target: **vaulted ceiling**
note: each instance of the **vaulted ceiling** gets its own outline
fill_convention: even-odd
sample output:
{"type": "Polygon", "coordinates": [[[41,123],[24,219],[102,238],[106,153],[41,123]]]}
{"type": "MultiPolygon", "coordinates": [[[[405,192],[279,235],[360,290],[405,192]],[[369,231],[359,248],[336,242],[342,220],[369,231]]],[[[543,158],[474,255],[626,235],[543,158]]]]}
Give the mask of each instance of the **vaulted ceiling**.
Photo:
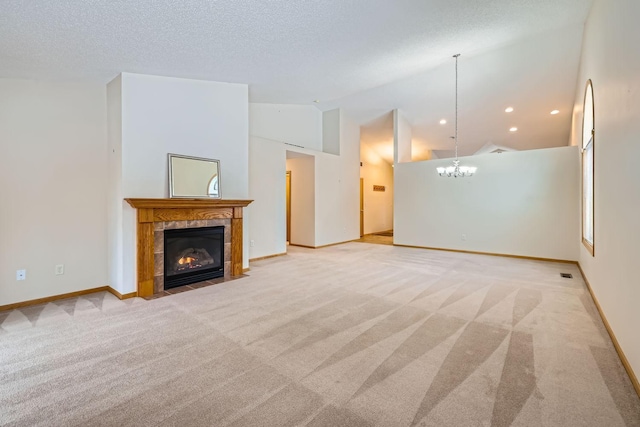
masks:
{"type": "Polygon", "coordinates": [[[593,0],[366,0],[269,0],[219,1],[203,0],[109,1],[61,0],[37,1],[7,0],[0,3],[0,77],[75,80],[106,82],[124,71],[250,84],[250,102],[314,104],[323,110],[341,106],[362,125],[363,141],[382,151],[388,150],[388,113],[398,107],[413,125],[416,157],[430,149],[445,154],[450,150],[454,107],[454,53],[460,53],[460,143],[463,154],[471,154],[488,142],[517,149],[564,145],[568,139],[583,27],[593,0]],[[513,114],[503,113],[506,106],[514,106],[513,114]],[[548,115],[553,108],[561,111],[557,116],[548,115]],[[517,125],[516,134],[507,130],[517,125]],[[438,124],[444,117],[448,125],[438,124]]]}

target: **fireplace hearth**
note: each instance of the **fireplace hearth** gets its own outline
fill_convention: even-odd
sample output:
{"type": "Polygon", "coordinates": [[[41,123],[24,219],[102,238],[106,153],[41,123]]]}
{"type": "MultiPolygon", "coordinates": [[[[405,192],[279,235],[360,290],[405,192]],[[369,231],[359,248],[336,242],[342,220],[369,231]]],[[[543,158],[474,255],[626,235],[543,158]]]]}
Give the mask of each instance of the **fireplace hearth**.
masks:
{"type": "Polygon", "coordinates": [[[225,245],[224,238],[224,226],[217,226],[213,227],[205,227],[181,229],[164,229],[164,289],[168,289],[225,276],[224,275],[224,264],[225,258],[224,249],[225,245]]]}

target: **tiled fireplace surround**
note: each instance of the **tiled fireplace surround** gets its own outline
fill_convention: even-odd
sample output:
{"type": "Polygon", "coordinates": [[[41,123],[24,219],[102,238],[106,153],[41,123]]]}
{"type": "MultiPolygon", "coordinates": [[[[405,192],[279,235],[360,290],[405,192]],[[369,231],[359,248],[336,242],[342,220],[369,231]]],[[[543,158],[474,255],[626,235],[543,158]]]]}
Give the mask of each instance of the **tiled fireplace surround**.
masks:
{"type": "Polygon", "coordinates": [[[125,199],[137,212],[137,296],[148,297],[164,291],[164,229],[171,229],[194,228],[225,225],[224,241],[225,245],[224,275],[227,279],[234,276],[240,276],[243,272],[243,239],[242,235],[243,223],[243,208],[253,201],[250,200],[194,199],[125,199]]]}

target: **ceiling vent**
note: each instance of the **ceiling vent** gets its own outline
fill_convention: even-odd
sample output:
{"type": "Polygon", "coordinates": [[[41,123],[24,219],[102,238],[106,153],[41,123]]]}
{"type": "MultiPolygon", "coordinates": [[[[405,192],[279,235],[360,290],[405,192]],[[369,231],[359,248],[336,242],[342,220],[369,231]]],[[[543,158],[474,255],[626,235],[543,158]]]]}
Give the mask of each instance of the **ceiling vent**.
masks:
{"type": "Polygon", "coordinates": [[[490,154],[497,153],[501,153],[515,151],[519,151],[510,147],[501,145],[497,145],[491,142],[487,142],[484,146],[475,152],[474,155],[490,154]]]}

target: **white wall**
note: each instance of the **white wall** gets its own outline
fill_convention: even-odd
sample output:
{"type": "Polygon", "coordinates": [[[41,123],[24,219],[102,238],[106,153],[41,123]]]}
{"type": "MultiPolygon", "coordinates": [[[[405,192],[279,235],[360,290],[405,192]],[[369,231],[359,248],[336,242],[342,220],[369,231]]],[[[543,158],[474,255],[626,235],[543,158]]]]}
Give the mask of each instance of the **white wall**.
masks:
{"type": "Polygon", "coordinates": [[[394,163],[409,162],[412,160],[412,130],[409,123],[400,110],[396,109],[393,112],[394,134],[394,163]]]}
{"type": "MultiPolygon", "coordinates": [[[[338,139],[340,155],[329,154],[322,151],[294,147],[284,144],[278,135],[273,135],[269,140],[256,136],[251,137],[251,150],[260,149],[259,153],[267,158],[284,158],[287,151],[298,153],[314,157],[315,185],[313,242],[307,246],[317,246],[357,239],[359,235],[359,126],[338,110],[337,132],[334,132],[338,139]],[[259,149],[257,144],[263,144],[259,149]]],[[[252,188],[250,193],[256,197],[272,197],[267,203],[271,206],[268,214],[257,213],[257,209],[250,209],[251,225],[249,232],[255,242],[255,250],[251,250],[251,258],[281,253],[286,240],[286,233],[278,233],[262,236],[260,241],[252,236],[258,236],[261,228],[278,227],[286,220],[286,211],[279,212],[274,206],[285,206],[285,192],[279,190],[263,195],[258,188],[285,188],[277,181],[285,172],[280,163],[258,162],[257,166],[252,163],[251,176],[252,188]]],[[[283,123],[289,123],[295,118],[295,114],[283,123]]],[[[261,109],[254,109],[252,114],[259,114],[261,109]]],[[[252,128],[251,135],[256,134],[252,128]]],[[[315,127],[308,132],[316,131],[315,127]]],[[[323,136],[317,136],[321,141],[323,136]]],[[[252,120],[258,120],[255,116],[252,120]]]]}
{"type": "Polygon", "coordinates": [[[251,136],[269,139],[319,151],[322,151],[322,113],[313,105],[297,105],[250,103],[249,108],[249,124],[251,136]]]}
{"type": "Polygon", "coordinates": [[[111,287],[123,293],[124,273],[123,243],[124,239],[123,210],[124,203],[122,185],[122,80],[119,76],[107,85],[107,125],[108,137],[107,150],[108,168],[107,217],[108,253],[107,257],[108,281],[111,287]]]}
{"type": "Polygon", "coordinates": [[[183,154],[220,160],[220,189],[223,199],[248,198],[248,85],[172,78],[124,73],[122,77],[123,86],[123,182],[125,197],[168,197],[168,174],[167,153],[183,154]]]}
{"type": "Polygon", "coordinates": [[[249,198],[254,200],[245,210],[245,220],[248,220],[249,239],[254,242],[254,246],[249,248],[249,259],[257,258],[286,252],[286,183],[285,170],[286,159],[282,144],[271,140],[251,137],[249,144],[249,198]]]}
{"type": "Polygon", "coordinates": [[[582,55],[576,95],[572,144],[581,146],[582,105],[586,80],[593,79],[595,106],[595,230],[594,237],[595,257],[580,244],[579,261],[613,331],[636,375],[640,375],[640,340],[637,335],[640,322],[640,281],[637,268],[640,231],[640,181],[637,165],[640,154],[640,55],[637,44],[640,39],[640,28],[636,22],[640,12],[640,3],[636,0],[624,0],[610,1],[596,0],[587,22],[584,35],[582,55]]]}
{"type": "Polygon", "coordinates": [[[316,186],[316,246],[320,246],[357,239],[359,238],[359,165],[360,127],[340,110],[339,137],[339,156],[326,154],[317,157],[315,182],[316,186]]]}
{"type": "Polygon", "coordinates": [[[104,85],[56,83],[9,79],[0,79],[0,144],[2,151],[0,158],[0,192],[2,199],[0,206],[0,305],[40,298],[107,285],[107,239],[106,222],[107,190],[106,91],[104,85]],[[16,281],[16,269],[27,269],[26,281],[16,281]],[[55,264],[64,264],[64,274],[55,276],[55,264]]]}
{"type": "Polygon", "coordinates": [[[473,177],[461,178],[439,177],[435,167],[451,165],[451,159],[396,164],[395,171],[394,243],[398,244],[569,260],[578,260],[578,237],[580,220],[578,201],[580,184],[579,177],[579,156],[577,147],[556,148],[485,155],[461,158],[461,164],[478,166],[478,172],[473,177]],[[467,240],[461,240],[464,233],[467,240]]]}
{"type": "Polygon", "coordinates": [[[340,155],[341,121],[341,113],[339,109],[333,109],[322,113],[322,151],[332,154],[340,155]]]}
{"type": "MultiPolygon", "coordinates": [[[[250,240],[254,241],[254,247],[249,247],[249,258],[252,259],[286,252],[286,187],[285,178],[287,149],[316,153],[322,151],[322,113],[315,106],[301,105],[266,104],[253,103],[249,105],[250,161],[250,198],[255,201],[246,210],[248,218],[250,240]]],[[[315,232],[312,221],[310,235],[302,234],[299,243],[313,247],[315,240],[315,232]]],[[[312,220],[315,214],[312,210],[311,216],[312,220]]],[[[312,195],[315,190],[311,188],[312,195]]]]}
{"type": "Polygon", "coordinates": [[[364,233],[369,234],[382,231],[391,230],[393,227],[393,168],[376,153],[372,148],[365,144],[361,144],[360,151],[360,159],[362,162],[360,169],[360,177],[363,178],[364,190],[364,233]],[[384,192],[373,191],[373,185],[382,185],[386,187],[384,192]]]}
{"type": "Polygon", "coordinates": [[[315,156],[302,156],[300,157],[286,159],[286,169],[291,172],[291,237],[290,244],[315,247],[315,156]]]}
{"type": "MultiPolygon", "coordinates": [[[[244,85],[123,73],[121,77],[122,119],[122,197],[163,198],[168,196],[168,176],[167,153],[183,154],[220,160],[220,190],[223,199],[247,199],[249,195],[248,152],[248,86],[244,85]]],[[[122,220],[123,224],[123,240],[120,252],[116,257],[123,256],[123,278],[121,283],[112,283],[113,287],[123,293],[133,292],[136,288],[135,249],[136,223],[134,209],[123,202],[122,220]]],[[[245,223],[244,244],[244,266],[248,267],[248,227],[245,223]]],[[[110,222],[117,223],[117,218],[110,218],[110,222]]],[[[116,179],[110,186],[119,185],[116,179]]]]}

